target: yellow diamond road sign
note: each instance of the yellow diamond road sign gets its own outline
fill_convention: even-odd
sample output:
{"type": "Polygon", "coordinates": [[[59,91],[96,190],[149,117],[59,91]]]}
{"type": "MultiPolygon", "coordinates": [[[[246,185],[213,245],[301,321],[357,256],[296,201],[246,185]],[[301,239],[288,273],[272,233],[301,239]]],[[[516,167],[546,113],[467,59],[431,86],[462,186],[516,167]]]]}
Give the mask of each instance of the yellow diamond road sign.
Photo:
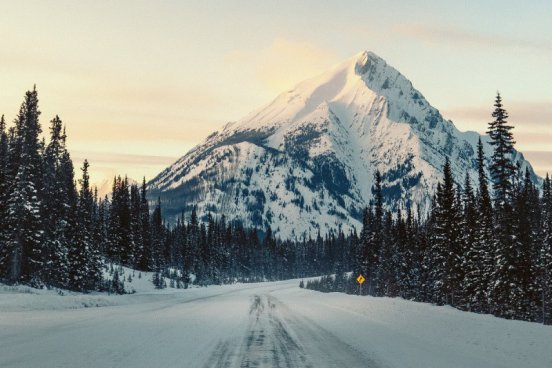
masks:
{"type": "Polygon", "coordinates": [[[359,275],[356,280],[357,280],[358,283],[362,285],[364,283],[365,279],[362,275],[359,275]]]}

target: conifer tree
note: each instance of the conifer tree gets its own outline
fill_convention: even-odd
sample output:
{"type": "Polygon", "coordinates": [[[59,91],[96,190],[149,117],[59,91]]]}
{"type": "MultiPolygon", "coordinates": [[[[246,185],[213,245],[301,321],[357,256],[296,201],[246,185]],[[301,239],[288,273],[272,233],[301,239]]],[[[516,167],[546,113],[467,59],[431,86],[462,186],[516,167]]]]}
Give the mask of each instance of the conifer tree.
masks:
{"type": "Polygon", "coordinates": [[[495,199],[499,207],[506,206],[511,200],[513,185],[512,181],[515,173],[515,166],[512,161],[513,147],[515,143],[512,132],[513,126],[509,125],[507,121],[508,115],[502,104],[502,98],[498,92],[494,103],[495,109],[492,114],[494,120],[489,123],[488,132],[491,139],[490,143],[494,148],[493,154],[491,158],[491,162],[490,171],[492,176],[495,199]]]}
{"type": "Polygon", "coordinates": [[[359,242],[360,242],[359,249],[359,253],[357,256],[360,260],[359,269],[355,270],[355,274],[361,274],[369,280],[372,278],[373,269],[375,268],[374,256],[375,248],[373,242],[373,216],[371,207],[366,207],[363,212],[363,225],[361,231],[359,242]]]}
{"type": "Polygon", "coordinates": [[[517,254],[516,252],[513,266],[516,268],[516,281],[518,286],[513,295],[514,299],[510,301],[515,313],[515,317],[520,319],[531,320],[535,318],[537,310],[535,305],[539,298],[540,294],[536,281],[538,252],[539,244],[542,240],[538,225],[541,223],[538,192],[531,179],[528,169],[526,169],[523,183],[516,191],[514,198],[514,229],[517,254]]]}
{"type": "Polygon", "coordinates": [[[130,222],[129,226],[130,228],[129,263],[133,268],[137,267],[139,260],[144,252],[144,247],[141,234],[141,198],[140,191],[135,183],[130,186],[130,222]]]}
{"type": "Polygon", "coordinates": [[[384,218],[382,222],[382,241],[379,253],[375,279],[375,295],[380,296],[387,295],[391,295],[392,290],[395,288],[394,281],[394,273],[392,260],[394,248],[393,235],[393,221],[391,212],[387,211],[384,214],[384,218]]]}
{"type": "Polygon", "coordinates": [[[40,153],[41,147],[39,136],[41,130],[39,121],[38,98],[36,88],[31,91],[27,92],[16,121],[13,140],[10,149],[8,170],[13,176],[12,182],[8,191],[8,198],[7,237],[6,246],[9,259],[7,277],[10,282],[22,281],[40,285],[44,266],[43,243],[44,235],[43,222],[41,216],[41,203],[42,165],[40,153]]]}
{"type": "Polygon", "coordinates": [[[463,258],[462,267],[464,271],[464,277],[461,284],[461,300],[459,305],[462,309],[480,311],[482,310],[486,300],[486,290],[481,284],[484,270],[484,266],[482,258],[484,255],[484,245],[479,240],[479,234],[477,204],[469,175],[470,174],[466,174],[462,196],[463,210],[461,223],[462,231],[462,244],[463,258]]]}
{"type": "Polygon", "coordinates": [[[8,268],[8,260],[9,256],[6,243],[8,227],[5,220],[8,216],[7,199],[7,195],[9,187],[8,178],[8,161],[9,145],[4,116],[3,114],[0,119],[0,219],[4,219],[0,223],[0,279],[6,276],[4,273],[8,268]]]}
{"type": "Polygon", "coordinates": [[[494,222],[491,196],[490,196],[486,171],[485,156],[481,139],[479,139],[477,147],[477,163],[478,175],[477,208],[478,213],[477,220],[477,247],[479,251],[480,268],[478,280],[474,280],[472,294],[471,309],[485,312],[489,312],[489,301],[491,280],[490,278],[494,270],[495,245],[494,236],[494,222]]]}
{"type": "MultiPolygon", "coordinates": [[[[49,144],[45,147],[44,158],[44,179],[42,209],[43,216],[45,220],[45,251],[44,256],[46,264],[45,271],[45,281],[51,285],[65,286],[67,281],[67,260],[70,235],[70,208],[75,204],[70,202],[72,201],[74,188],[72,184],[68,185],[68,181],[65,177],[64,168],[64,156],[69,155],[65,146],[65,134],[61,120],[57,115],[51,122],[49,144]]],[[[73,181],[73,174],[71,169],[69,181],[73,181]]]]}
{"type": "Polygon", "coordinates": [[[507,124],[508,115],[502,104],[502,97],[498,93],[495,102],[495,109],[492,115],[495,120],[489,124],[488,133],[491,139],[490,143],[494,148],[491,160],[490,170],[493,183],[495,205],[494,210],[495,215],[494,244],[495,258],[490,293],[491,303],[490,308],[495,315],[506,318],[514,318],[517,312],[516,307],[521,288],[518,275],[519,270],[516,266],[516,257],[518,253],[519,244],[516,240],[512,204],[514,186],[513,181],[515,174],[515,166],[512,161],[512,156],[514,141],[511,131],[513,127],[507,124]]]}
{"type": "Polygon", "coordinates": [[[552,183],[548,174],[547,174],[543,184],[543,189],[541,203],[542,210],[541,225],[543,234],[542,241],[538,250],[538,257],[536,273],[537,283],[541,294],[537,305],[540,306],[540,313],[536,320],[541,320],[545,324],[552,324],[552,183]]]}
{"type": "Polygon", "coordinates": [[[138,259],[138,269],[146,271],[150,271],[154,269],[153,253],[151,239],[150,221],[149,206],[147,198],[147,190],[145,178],[143,179],[140,195],[140,238],[142,251],[138,259]]]}
{"type": "Polygon", "coordinates": [[[80,291],[87,291],[97,288],[102,278],[101,271],[101,262],[100,255],[94,243],[93,245],[92,228],[93,196],[90,188],[88,171],[89,167],[88,161],[85,160],[82,169],[82,178],[79,180],[80,188],[77,207],[75,213],[76,224],[73,232],[72,245],[69,251],[69,285],[72,289],[80,291]]]}
{"type": "Polygon", "coordinates": [[[184,267],[186,274],[192,273],[197,271],[197,258],[199,245],[200,233],[199,223],[197,215],[197,209],[195,205],[192,209],[191,214],[190,221],[188,225],[188,234],[187,241],[186,252],[184,256],[184,267]]]}
{"type": "Polygon", "coordinates": [[[438,304],[445,304],[449,303],[453,305],[458,294],[462,277],[461,273],[461,247],[459,229],[459,222],[460,218],[457,206],[456,196],[450,163],[447,157],[443,170],[444,176],[442,185],[438,185],[436,201],[435,224],[435,235],[431,253],[432,258],[430,275],[433,285],[433,301],[438,304]]]}
{"type": "Polygon", "coordinates": [[[151,230],[152,248],[154,251],[153,257],[154,263],[154,269],[159,272],[164,268],[166,259],[165,258],[165,248],[164,237],[165,233],[161,213],[161,202],[159,197],[157,203],[157,204],[152,214],[151,219],[151,230]]]}

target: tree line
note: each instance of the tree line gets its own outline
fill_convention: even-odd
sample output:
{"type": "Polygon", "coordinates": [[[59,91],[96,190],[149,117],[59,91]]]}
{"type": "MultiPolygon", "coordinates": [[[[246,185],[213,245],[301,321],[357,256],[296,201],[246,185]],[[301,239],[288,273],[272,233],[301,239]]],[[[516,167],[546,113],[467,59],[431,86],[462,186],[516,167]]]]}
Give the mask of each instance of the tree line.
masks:
{"type": "Polygon", "coordinates": [[[408,209],[391,214],[384,206],[380,173],[376,173],[373,200],[363,214],[362,231],[345,234],[339,229],[329,229],[327,234],[295,240],[283,240],[275,237],[270,229],[245,228],[239,220],[227,221],[223,214],[205,214],[201,219],[194,208],[188,219],[183,215],[170,226],[163,220],[160,201],[150,203],[145,180],[139,185],[121,177],[114,178],[111,196],[101,198],[90,184],[89,163],[85,159],[76,182],[73,164],[66,146],[65,127],[57,115],[50,122],[48,143],[42,138],[36,87],[27,93],[12,127],[8,128],[2,116],[0,124],[0,281],[8,283],[23,283],[40,287],[56,287],[80,291],[105,290],[124,291],[115,274],[110,281],[104,277],[112,264],[154,273],[153,281],[158,288],[166,287],[164,278],[170,278],[175,287],[185,287],[192,282],[201,285],[300,278],[324,274],[337,275],[306,283],[308,287],[319,290],[358,293],[355,277],[361,273],[367,280],[361,293],[377,296],[395,296],[442,305],[449,304],[460,309],[531,321],[552,323],[552,185],[548,175],[540,189],[533,183],[530,173],[516,166],[512,158],[514,142],[501,97],[497,96],[489,134],[493,148],[492,157],[486,157],[480,140],[477,154],[478,178],[464,177],[461,183],[455,180],[448,158],[444,164],[442,181],[438,184],[430,213],[426,215],[408,209]],[[353,270],[351,278],[345,272],[353,270]]]}
{"type": "Polygon", "coordinates": [[[355,280],[359,273],[368,279],[361,292],[376,296],[395,296],[442,305],[447,304],[463,310],[493,314],[499,317],[552,323],[552,184],[547,174],[540,191],[533,181],[528,169],[523,170],[513,162],[513,127],[507,123],[508,114],[498,93],[494,104],[493,121],[489,124],[488,132],[493,150],[491,157],[485,158],[481,139],[478,143],[477,156],[478,176],[475,181],[467,174],[461,183],[455,181],[449,160],[444,163],[442,181],[438,184],[431,211],[426,218],[414,217],[410,209],[393,215],[384,209],[380,174],[376,172],[373,203],[364,211],[363,226],[354,254],[353,275],[348,278],[340,274],[307,283],[306,287],[323,291],[344,291],[357,294],[360,289],[355,280]]]}
{"type": "Polygon", "coordinates": [[[98,198],[97,189],[90,186],[89,162],[84,160],[79,178],[76,182],[73,163],[67,149],[65,127],[57,115],[50,122],[48,142],[40,138],[42,132],[37,90],[27,92],[13,126],[8,128],[2,115],[0,123],[0,280],[7,283],[23,283],[38,287],[57,287],[80,291],[105,290],[123,291],[119,281],[103,280],[109,264],[131,267],[138,270],[155,272],[153,280],[158,287],[164,287],[164,277],[170,277],[176,286],[186,287],[191,281],[201,285],[240,281],[263,281],[322,274],[339,258],[345,259],[352,237],[339,231],[331,231],[325,236],[298,242],[277,240],[269,229],[244,228],[239,221],[227,222],[223,216],[207,215],[206,219],[199,219],[194,208],[189,219],[182,217],[172,227],[164,223],[159,202],[150,207],[145,180],[140,185],[129,183],[128,178],[114,177],[111,197],[98,198]]]}

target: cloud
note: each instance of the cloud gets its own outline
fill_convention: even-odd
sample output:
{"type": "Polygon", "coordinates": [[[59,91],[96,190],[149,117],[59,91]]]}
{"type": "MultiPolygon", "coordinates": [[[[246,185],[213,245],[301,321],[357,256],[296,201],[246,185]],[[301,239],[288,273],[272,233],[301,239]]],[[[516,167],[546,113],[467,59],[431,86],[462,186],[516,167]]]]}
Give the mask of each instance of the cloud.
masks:
{"type": "MultiPolygon", "coordinates": [[[[531,102],[513,101],[508,103],[506,107],[509,114],[509,121],[514,127],[513,134],[516,141],[516,148],[521,151],[539,175],[543,176],[548,172],[552,174],[552,102],[531,102]]],[[[461,106],[442,110],[443,116],[450,119],[462,130],[475,130],[482,133],[486,131],[487,127],[487,123],[491,121],[492,106],[461,106]]]]}
{"type": "Polygon", "coordinates": [[[77,160],[86,158],[90,161],[99,165],[104,164],[109,164],[115,161],[121,164],[159,165],[167,165],[175,161],[178,157],[150,155],[126,154],[111,152],[78,151],[72,151],[71,154],[74,159],[77,160]]]}
{"type": "Polygon", "coordinates": [[[299,82],[322,72],[340,60],[337,54],[330,50],[322,48],[308,42],[298,42],[292,41],[282,38],[277,38],[267,47],[257,51],[243,50],[237,50],[225,55],[225,62],[235,65],[241,68],[251,68],[258,81],[273,92],[279,93],[291,87],[299,82]]]}
{"type": "MultiPolygon", "coordinates": [[[[509,120],[515,127],[515,131],[528,133],[545,132],[551,131],[552,123],[552,101],[528,102],[515,101],[508,102],[506,108],[509,114],[509,120]]],[[[492,105],[486,106],[462,106],[445,109],[441,111],[445,117],[451,119],[460,126],[478,124],[478,131],[486,129],[486,124],[492,120],[491,114],[493,109],[492,105]]]]}
{"type": "Polygon", "coordinates": [[[537,151],[527,150],[523,152],[524,156],[532,165],[535,171],[540,175],[544,177],[548,173],[552,173],[552,151],[537,151]]]}
{"type": "Polygon", "coordinates": [[[403,24],[392,27],[393,32],[399,35],[409,37],[424,42],[435,44],[443,44],[450,45],[454,47],[462,46],[471,47],[498,47],[505,48],[528,49],[536,51],[552,51],[552,47],[549,45],[542,44],[527,40],[516,39],[495,35],[486,35],[459,29],[431,26],[419,24],[403,24]]]}
{"type": "Polygon", "coordinates": [[[131,179],[140,180],[144,175],[147,180],[151,179],[162,170],[171,164],[176,161],[177,157],[136,154],[123,154],[116,152],[107,152],[87,151],[71,150],[71,155],[75,168],[75,175],[78,179],[80,175],[80,168],[85,158],[90,162],[90,174],[92,184],[98,186],[102,196],[109,192],[111,182],[113,177],[117,175],[123,176],[128,175],[131,179]]]}

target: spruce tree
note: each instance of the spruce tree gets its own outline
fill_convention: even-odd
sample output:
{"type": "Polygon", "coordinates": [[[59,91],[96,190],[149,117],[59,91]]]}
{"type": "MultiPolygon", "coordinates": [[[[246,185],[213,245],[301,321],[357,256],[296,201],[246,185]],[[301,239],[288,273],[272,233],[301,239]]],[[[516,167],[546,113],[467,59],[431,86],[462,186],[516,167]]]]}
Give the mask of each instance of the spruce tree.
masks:
{"type": "Polygon", "coordinates": [[[144,248],[141,231],[141,200],[140,191],[135,183],[130,186],[130,241],[131,243],[129,247],[130,256],[129,263],[133,268],[137,268],[141,257],[144,252],[144,248]]]}
{"type": "Polygon", "coordinates": [[[151,219],[151,234],[152,248],[154,252],[153,257],[154,271],[161,272],[164,268],[166,264],[165,253],[165,245],[164,241],[165,231],[163,224],[163,220],[161,214],[161,202],[159,197],[157,203],[157,204],[152,214],[151,219]]]}
{"type": "Polygon", "coordinates": [[[27,92],[16,121],[14,135],[10,147],[8,170],[8,175],[13,174],[12,184],[8,190],[8,205],[6,252],[9,259],[8,264],[7,279],[12,282],[23,281],[38,285],[42,283],[44,264],[43,244],[44,234],[43,220],[41,216],[41,206],[42,162],[40,154],[41,148],[39,137],[41,130],[39,120],[38,97],[36,88],[31,91],[27,92]]]}
{"type": "Polygon", "coordinates": [[[477,147],[477,163],[478,175],[477,208],[478,213],[477,220],[477,247],[479,251],[480,269],[478,272],[479,278],[474,281],[472,293],[471,309],[483,312],[489,312],[491,279],[494,269],[495,250],[494,231],[494,223],[492,201],[489,191],[488,180],[486,172],[485,156],[481,139],[479,139],[477,147]]]}
{"type": "Polygon", "coordinates": [[[482,257],[484,256],[483,244],[479,240],[478,213],[476,200],[469,175],[470,174],[466,174],[462,196],[462,208],[463,210],[461,224],[463,259],[462,267],[464,271],[464,277],[461,284],[462,292],[460,304],[460,308],[472,311],[482,311],[486,302],[486,290],[481,284],[483,276],[484,268],[482,257]]]}
{"type": "Polygon", "coordinates": [[[190,220],[188,226],[188,234],[187,241],[186,252],[184,256],[184,267],[186,274],[189,274],[198,271],[198,264],[197,264],[200,234],[199,223],[197,215],[197,210],[196,206],[194,206],[191,213],[190,220]]]}
{"type": "Polygon", "coordinates": [[[8,268],[8,262],[9,256],[6,242],[7,240],[7,233],[8,229],[7,222],[4,220],[8,218],[7,197],[9,187],[8,176],[8,161],[9,145],[4,116],[3,114],[0,119],[0,219],[3,219],[0,222],[0,279],[6,276],[4,273],[8,268]]]}
{"type": "Polygon", "coordinates": [[[129,178],[114,177],[111,205],[109,211],[110,214],[108,231],[109,233],[109,250],[108,254],[113,261],[123,265],[131,266],[132,262],[132,256],[134,253],[134,243],[133,234],[131,228],[131,218],[130,197],[128,179],[129,178]]]}
{"type": "Polygon", "coordinates": [[[79,180],[80,188],[77,207],[75,213],[75,227],[73,231],[72,245],[69,251],[69,285],[72,289],[80,291],[87,291],[96,289],[102,280],[101,269],[101,259],[96,244],[93,243],[92,225],[93,197],[90,187],[88,170],[89,166],[88,161],[85,159],[82,169],[82,178],[79,180]]]}
{"type": "Polygon", "coordinates": [[[460,289],[460,283],[462,278],[461,255],[460,228],[459,230],[460,217],[457,205],[456,196],[450,163],[447,157],[443,170],[444,176],[442,185],[438,185],[437,191],[434,229],[435,235],[431,252],[431,265],[430,276],[433,287],[433,301],[438,304],[449,304],[454,305],[457,300],[460,289]]]}
{"type": "Polygon", "coordinates": [[[45,149],[44,158],[44,180],[42,208],[42,213],[45,220],[45,281],[50,284],[65,287],[67,275],[67,261],[70,233],[69,227],[71,222],[69,209],[75,203],[71,203],[73,185],[66,186],[68,181],[73,181],[73,173],[64,173],[64,156],[69,155],[65,146],[65,135],[61,119],[57,116],[51,121],[50,134],[50,141],[45,149]],[[68,174],[70,178],[64,178],[68,174]]]}
{"type": "Polygon", "coordinates": [[[361,274],[370,281],[373,277],[372,273],[376,265],[374,261],[375,249],[373,242],[373,216],[371,207],[366,207],[363,212],[363,224],[360,235],[359,243],[359,253],[357,256],[360,260],[359,269],[355,270],[355,274],[361,274]]]}
{"type": "Polygon", "coordinates": [[[508,115],[502,104],[502,97],[498,93],[495,102],[495,109],[492,114],[494,121],[490,123],[488,133],[491,139],[490,144],[494,147],[490,168],[493,185],[495,206],[494,210],[495,214],[494,243],[495,258],[490,293],[491,304],[490,309],[495,315],[506,318],[514,318],[517,313],[517,306],[521,288],[518,275],[520,270],[516,267],[516,258],[518,254],[519,244],[516,239],[512,203],[513,197],[515,169],[512,159],[514,141],[511,131],[513,127],[507,124],[508,115]]]}
{"type": "Polygon", "coordinates": [[[514,230],[517,249],[514,261],[514,266],[517,270],[516,275],[516,280],[518,287],[515,291],[514,299],[510,302],[515,311],[515,318],[526,320],[533,320],[536,316],[537,310],[536,305],[539,299],[540,293],[536,282],[538,251],[539,245],[542,241],[540,229],[541,217],[538,192],[533,183],[528,169],[526,169],[524,181],[515,192],[514,199],[514,230]]]}
{"type": "Polygon", "coordinates": [[[488,131],[491,141],[489,142],[494,148],[493,154],[491,158],[491,163],[490,170],[493,182],[494,196],[498,206],[501,207],[508,205],[511,200],[513,186],[512,182],[515,172],[515,166],[512,160],[513,147],[515,143],[512,132],[513,126],[509,125],[507,121],[508,115],[502,104],[502,98],[498,92],[494,105],[495,109],[492,114],[494,120],[489,123],[488,131]]]}
{"type": "Polygon", "coordinates": [[[394,249],[393,234],[393,221],[391,212],[387,211],[383,215],[384,217],[382,223],[382,241],[378,257],[378,262],[376,270],[375,283],[375,295],[380,296],[391,295],[395,287],[394,278],[395,274],[393,268],[393,253],[394,249]]]}
{"type": "Polygon", "coordinates": [[[138,269],[146,271],[150,271],[154,269],[153,253],[151,240],[150,221],[149,206],[147,198],[147,188],[145,178],[143,179],[140,195],[140,232],[141,252],[138,257],[138,269]]]}
{"type": "Polygon", "coordinates": [[[543,324],[552,324],[552,183],[548,174],[547,174],[543,184],[543,189],[541,203],[542,211],[541,224],[543,235],[539,250],[536,273],[537,279],[537,285],[539,286],[540,294],[539,303],[537,304],[540,308],[540,312],[537,320],[541,320],[543,324]]]}

